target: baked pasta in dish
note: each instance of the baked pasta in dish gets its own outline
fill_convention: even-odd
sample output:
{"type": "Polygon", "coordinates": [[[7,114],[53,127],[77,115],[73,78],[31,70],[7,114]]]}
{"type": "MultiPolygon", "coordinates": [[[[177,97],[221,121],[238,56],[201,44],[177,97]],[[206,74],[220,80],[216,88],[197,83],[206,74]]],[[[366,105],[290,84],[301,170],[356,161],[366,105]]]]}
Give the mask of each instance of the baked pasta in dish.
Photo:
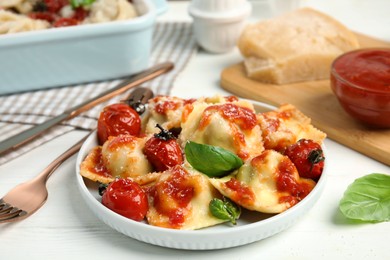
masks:
{"type": "Polygon", "coordinates": [[[74,25],[98,23],[121,20],[127,20],[138,16],[137,12],[131,0],[0,0],[0,34],[6,34],[19,32],[45,29],[55,27],[74,26],[74,25]]]}
{"type": "MultiPolygon", "coordinates": [[[[120,112],[106,109],[111,114],[101,113],[98,123],[98,136],[104,131],[106,137],[88,155],[81,164],[80,174],[84,177],[108,187],[102,191],[102,203],[113,211],[137,221],[142,220],[151,225],[167,228],[193,230],[228,222],[235,223],[242,210],[273,214],[280,213],[294,206],[307,196],[315,186],[322,172],[324,165],[324,157],[321,146],[326,135],[311,125],[310,119],[303,114],[292,105],[284,105],[273,111],[258,113],[251,102],[233,96],[225,97],[219,96],[188,99],[166,96],[158,96],[149,100],[147,113],[141,117],[141,123],[135,127],[134,123],[129,123],[129,129],[138,134],[129,134],[123,122],[134,122],[131,117],[137,117],[136,112],[127,114],[129,118],[121,117],[120,112]],[[115,136],[111,135],[115,123],[105,124],[108,117],[121,121],[122,132],[115,132],[115,136]],[[142,203],[137,198],[145,197],[142,203]],[[123,207],[128,208],[125,215],[123,207]]],[[[111,107],[119,107],[115,104],[111,107]]]]}

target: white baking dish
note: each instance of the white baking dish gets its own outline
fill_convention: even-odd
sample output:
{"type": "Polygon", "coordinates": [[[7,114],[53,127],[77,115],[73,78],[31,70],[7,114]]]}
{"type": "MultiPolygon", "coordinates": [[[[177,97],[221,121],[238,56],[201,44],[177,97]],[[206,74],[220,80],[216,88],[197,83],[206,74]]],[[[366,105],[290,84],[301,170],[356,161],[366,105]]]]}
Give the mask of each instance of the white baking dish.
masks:
{"type": "Polygon", "coordinates": [[[24,32],[4,35],[0,35],[0,95],[18,92],[103,80],[121,77],[139,72],[148,67],[152,41],[153,30],[156,17],[167,9],[166,0],[133,0],[135,6],[140,16],[131,20],[57,28],[30,32],[24,32]]]}

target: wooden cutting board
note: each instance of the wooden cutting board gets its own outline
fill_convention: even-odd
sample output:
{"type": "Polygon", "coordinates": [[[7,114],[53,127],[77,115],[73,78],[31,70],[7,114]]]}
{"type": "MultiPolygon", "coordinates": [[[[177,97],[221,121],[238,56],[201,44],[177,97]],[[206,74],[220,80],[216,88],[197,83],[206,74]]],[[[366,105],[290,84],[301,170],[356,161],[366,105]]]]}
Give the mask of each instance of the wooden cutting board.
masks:
{"type": "MultiPolygon", "coordinates": [[[[294,105],[305,114],[312,118],[313,125],[325,132],[329,138],[336,141],[385,164],[390,166],[390,129],[382,130],[368,128],[357,122],[353,119],[342,109],[333,93],[331,89],[329,80],[316,81],[297,83],[285,85],[274,85],[266,84],[252,80],[246,77],[245,70],[243,63],[239,63],[224,69],[221,74],[221,86],[228,91],[238,96],[256,100],[278,106],[284,103],[289,103],[294,105]]],[[[390,43],[371,38],[363,35],[357,34],[362,47],[390,47],[390,43]]]]}

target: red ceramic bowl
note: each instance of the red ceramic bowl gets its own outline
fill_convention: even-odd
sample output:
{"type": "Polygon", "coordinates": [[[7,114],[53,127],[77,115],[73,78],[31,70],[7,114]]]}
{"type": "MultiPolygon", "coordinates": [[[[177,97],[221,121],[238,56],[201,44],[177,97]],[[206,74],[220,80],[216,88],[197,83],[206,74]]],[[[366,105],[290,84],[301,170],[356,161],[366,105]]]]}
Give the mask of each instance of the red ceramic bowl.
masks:
{"type": "Polygon", "coordinates": [[[346,53],[340,56],[333,62],[331,70],[331,86],[341,105],[348,114],[359,121],[371,127],[390,128],[390,48],[372,48],[370,49],[360,49],[346,53]]]}

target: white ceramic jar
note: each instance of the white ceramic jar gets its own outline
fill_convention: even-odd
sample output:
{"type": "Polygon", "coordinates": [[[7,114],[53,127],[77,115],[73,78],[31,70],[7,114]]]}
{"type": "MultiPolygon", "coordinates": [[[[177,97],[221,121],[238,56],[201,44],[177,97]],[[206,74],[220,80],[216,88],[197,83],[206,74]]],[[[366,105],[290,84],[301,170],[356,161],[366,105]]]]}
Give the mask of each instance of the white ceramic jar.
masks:
{"type": "Polygon", "coordinates": [[[302,5],[302,0],[268,0],[268,3],[269,5],[273,16],[278,16],[284,14],[284,13],[292,11],[301,7],[302,5]]]}
{"type": "Polygon", "coordinates": [[[206,50],[213,53],[222,53],[230,51],[234,48],[240,35],[246,19],[250,15],[252,8],[248,0],[192,0],[189,7],[189,13],[193,20],[194,34],[199,45],[206,50]]]}
{"type": "Polygon", "coordinates": [[[248,0],[192,0],[191,3],[193,9],[197,9],[202,11],[205,12],[218,12],[218,13],[222,12],[231,11],[235,9],[240,6],[244,5],[247,1],[248,0]]]}

